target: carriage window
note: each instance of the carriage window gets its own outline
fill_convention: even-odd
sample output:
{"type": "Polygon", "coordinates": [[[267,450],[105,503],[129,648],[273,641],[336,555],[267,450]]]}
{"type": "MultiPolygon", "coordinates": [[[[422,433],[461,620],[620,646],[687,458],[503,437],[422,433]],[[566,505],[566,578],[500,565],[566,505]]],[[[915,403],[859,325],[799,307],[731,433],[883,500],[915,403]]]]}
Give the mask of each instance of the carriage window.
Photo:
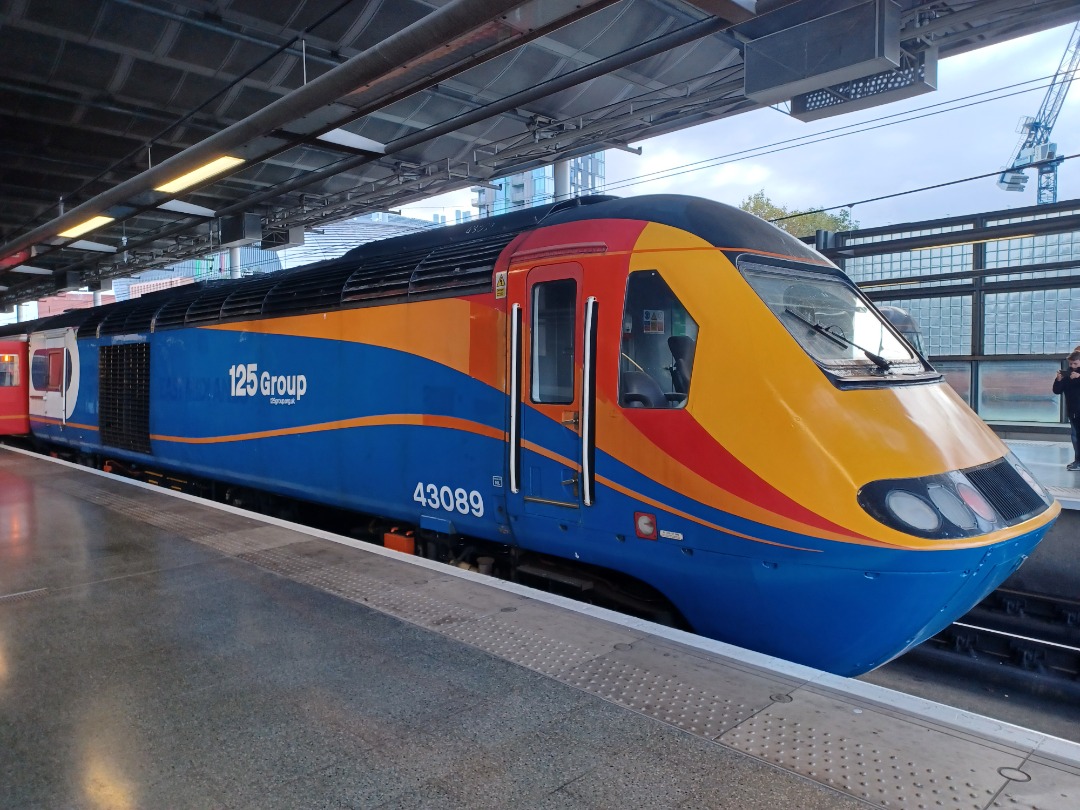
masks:
{"type": "Polygon", "coordinates": [[[574,402],[574,356],[576,283],[572,278],[536,284],[533,288],[532,312],[531,377],[531,400],[537,403],[568,404],[574,402]]]}
{"type": "Polygon", "coordinates": [[[0,387],[10,387],[19,385],[19,376],[18,359],[17,355],[11,354],[0,354],[0,387]]]}
{"type": "Polygon", "coordinates": [[[632,272],[628,280],[623,322],[620,367],[620,400],[623,407],[646,408],[684,408],[689,394],[698,334],[698,325],[656,270],[632,272]]]}

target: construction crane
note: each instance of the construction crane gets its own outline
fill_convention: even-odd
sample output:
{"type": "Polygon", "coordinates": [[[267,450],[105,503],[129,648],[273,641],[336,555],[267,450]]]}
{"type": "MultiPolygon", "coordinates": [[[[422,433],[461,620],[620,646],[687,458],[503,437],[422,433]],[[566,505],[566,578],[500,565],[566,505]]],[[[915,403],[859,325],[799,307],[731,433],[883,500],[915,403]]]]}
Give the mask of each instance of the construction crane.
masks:
{"type": "Polygon", "coordinates": [[[1025,169],[1038,168],[1037,205],[1049,204],[1057,202],[1057,169],[1064,159],[1057,156],[1057,145],[1049,141],[1050,135],[1074,77],[1080,64],[1080,21],[1074,28],[1058,69],[1051,82],[1041,106],[1036,116],[1023,119],[1019,129],[1023,136],[1015,152],[1011,164],[999,175],[998,186],[1008,191],[1024,191],[1028,178],[1025,169]]]}

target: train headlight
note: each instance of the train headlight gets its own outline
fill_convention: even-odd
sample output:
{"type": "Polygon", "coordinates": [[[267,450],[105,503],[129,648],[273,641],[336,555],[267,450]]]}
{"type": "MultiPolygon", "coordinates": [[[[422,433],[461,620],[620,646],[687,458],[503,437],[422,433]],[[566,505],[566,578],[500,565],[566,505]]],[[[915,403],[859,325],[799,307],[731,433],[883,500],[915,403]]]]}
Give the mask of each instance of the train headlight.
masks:
{"type": "Polygon", "coordinates": [[[941,525],[941,517],[939,513],[932,505],[916,495],[901,489],[893,489],[885,496],[885,505],[894,517],[911,527],[921,532],[932,533],[937,531],[941,525]]]}
{"type": "Polygon", "coordinates": [[[988,502],[973,486],[961,470],[919,478],[883,480],[868,483],[858,493],[858,502],[874,518],[893,529],[929,539],[958,539],[983,534],[1001,526],[1000,518],[988,502]]]}
{"type": "Polygon", "coordinates": [[[995,514],[993,509],[983,496],[968,483],[959,483],[957,486],[957,492],[967,506],[979,516],[986,520],[991,521],[995,519],[995,514]]]}
{"type": "MultiPolygon", "coordinates": [[[[930,499],[943,517],[962,529],[974,529],[977,525],[977,520],[968,505],[950,489],[939,484],[931,484],[927,488],[930,499]]],[[[986,519],[993,520],[994,516],[992,512],[986,519]]]]}
{"type": "Polygon", "coordinates": [[[971,537],[1015,525],[1044,511],[1054,502],[1017,459],[1010,454],[1006,457],[973,467],[919,478],[878,480],[864,485],[857,494],[858,502],[874,518],[893,529],[931,539],[949,539],[971,537]]]}

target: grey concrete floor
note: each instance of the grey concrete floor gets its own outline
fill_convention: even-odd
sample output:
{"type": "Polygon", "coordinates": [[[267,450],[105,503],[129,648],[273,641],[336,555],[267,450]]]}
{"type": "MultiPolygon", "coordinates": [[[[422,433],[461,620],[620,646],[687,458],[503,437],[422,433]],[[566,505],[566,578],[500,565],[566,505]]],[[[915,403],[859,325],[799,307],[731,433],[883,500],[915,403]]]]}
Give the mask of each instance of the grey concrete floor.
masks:
{"type": "Polygon", "coordinates": [[[192,542],[196,531],[244,535],[256,524],[243,516],[219,514],[194,518],[159,495],[98,483],[101,495],[73,497],[82,486],[73,473],[0,455],[0,808],[397,808],[853,808],[865,806],[852,798],[442,636],[192,542]],[[127,513],[143,513],[150,524],[110,508],[122,502],[127,513]]]}

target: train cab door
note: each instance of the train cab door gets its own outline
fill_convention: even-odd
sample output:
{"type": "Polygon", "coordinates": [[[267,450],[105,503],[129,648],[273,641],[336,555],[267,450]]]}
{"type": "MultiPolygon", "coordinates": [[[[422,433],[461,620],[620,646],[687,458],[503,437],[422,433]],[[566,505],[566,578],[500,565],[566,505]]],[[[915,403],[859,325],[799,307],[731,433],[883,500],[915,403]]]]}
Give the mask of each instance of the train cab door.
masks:
{"type": "Polygon", "coordinates": [[[520,514],[552,518],[564,524],[581,523],[583,510],[592,504],[593,410],[595,299],[584,296],[581,265],[569,262],[511,271],[508,287],[510,371],[510,508],[520,514]]]}
{"type": "Polygon", "coordinates": [[[29,356],[31,382],[29,395],[30,411],[32,415],[40,416],[63,425],[68,418],[77,388],[77,373],[74,369],[71,349],[74,345],[74,330],[56,330],[52,332],[31,335],[29,356]],[[74,380],[76,391],[71,391],[74,380]]]}

